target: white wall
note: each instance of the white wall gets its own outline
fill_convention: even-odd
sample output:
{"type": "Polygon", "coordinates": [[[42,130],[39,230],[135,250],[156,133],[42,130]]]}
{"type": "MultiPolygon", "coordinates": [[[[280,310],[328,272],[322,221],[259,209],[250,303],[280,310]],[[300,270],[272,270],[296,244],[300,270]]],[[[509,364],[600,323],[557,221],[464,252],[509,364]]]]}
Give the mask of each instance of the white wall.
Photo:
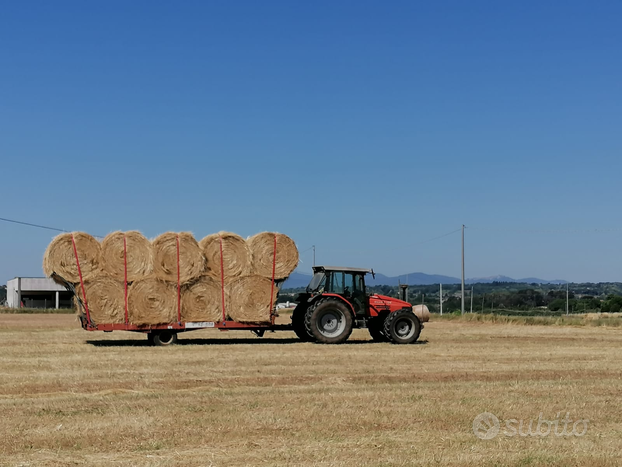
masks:
{"type": "MultiPolygon", "coordinates": [[[[56,283],[51,279],[47,278],[21,278],[21,287],[22,293],[25,292],[39,291],[43,292],[48,291],[52,292],[55,291],[66,291],[66,288],[56,283]]],[[[15,278],[7,282],[7,303],[8,307],[17,308],[19,307],[17,290],[18,288],[18,278],[15,278]]]]}

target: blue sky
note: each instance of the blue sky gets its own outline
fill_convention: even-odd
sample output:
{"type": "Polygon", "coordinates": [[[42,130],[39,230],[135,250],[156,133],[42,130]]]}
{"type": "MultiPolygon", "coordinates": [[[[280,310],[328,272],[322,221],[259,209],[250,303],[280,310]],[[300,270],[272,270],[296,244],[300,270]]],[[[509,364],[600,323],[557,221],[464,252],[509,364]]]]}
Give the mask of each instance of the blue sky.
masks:
{"type": "MultiPolygon", "coordinates": [[[[185,2],[0,2],[0,174],[1,217],[104,235],[110,231],[137,229],[151,237],[168,230],[190,230],[200,237],[224,229],[246,236],[268,229],[288,233],[304,251],[315,243],[318,263],[371,267],[391,276],[416,271],[460,276],[460,234],[427,241],[466,225],[467,277],[498,275],[579,281],[622,281],[620,197],[622,105],[622,2],[347,1],[185,2]]],[[[41,276],[41,258],[53,232],[0,222],[0,283],[15,276],[41,276]]],[[[301,270],[311,269],[311,251],[304,252],[301,270]]]]}

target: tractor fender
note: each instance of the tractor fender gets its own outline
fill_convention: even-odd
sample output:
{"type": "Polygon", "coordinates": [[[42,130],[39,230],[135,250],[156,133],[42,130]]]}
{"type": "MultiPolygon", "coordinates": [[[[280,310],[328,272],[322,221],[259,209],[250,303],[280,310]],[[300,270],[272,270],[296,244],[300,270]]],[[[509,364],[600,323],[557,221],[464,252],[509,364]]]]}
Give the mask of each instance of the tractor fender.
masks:
{"type": "Polygon", "coordinates": [[[329,297],[333,297],[338,299],[347,305],[348,308],[351,312],[353,317],[355,317],[355,312],[353,307],[351,303],[343,297],[337,294],[329,293],[324,293],[315,296],[308,302],[309,306],[313,303],[322,298],[329,297]]]}

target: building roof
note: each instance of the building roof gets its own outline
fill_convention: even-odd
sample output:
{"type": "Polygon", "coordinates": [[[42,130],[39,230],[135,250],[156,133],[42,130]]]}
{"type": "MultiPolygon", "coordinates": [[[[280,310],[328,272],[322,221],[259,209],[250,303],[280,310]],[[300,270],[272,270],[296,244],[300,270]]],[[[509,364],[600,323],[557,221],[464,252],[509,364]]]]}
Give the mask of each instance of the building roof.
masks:
{"type": "Polygon", "coordinates": [[[30,291],[66,291],[67,288],[53,281],[52,279],[44,277],[17,277],[8,281],[7,282],[7,289],[12,290],[17,290],[18,286],[18,279],[21,283],[21,289],[23,292],[30,291]]]}

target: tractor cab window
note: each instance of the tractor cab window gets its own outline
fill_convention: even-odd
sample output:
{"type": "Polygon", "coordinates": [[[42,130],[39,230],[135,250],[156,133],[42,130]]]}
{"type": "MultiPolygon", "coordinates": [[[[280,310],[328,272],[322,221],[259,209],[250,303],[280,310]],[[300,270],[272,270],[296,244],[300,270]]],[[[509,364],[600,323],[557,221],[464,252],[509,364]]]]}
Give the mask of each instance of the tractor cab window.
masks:
{"type": "Polygon", "coordinates": [[[344,296],[349,297],[351,296],[354,290],[355,284],[353,275],[350,273],[345,273],[344,276],[344,296]]]}
{"type": "Polygon", "coordinates": [[[306,289],[307,293],[316,292],[323,292],[325,287],[326,281],[326,275],[322,272],[316,272],[312,278],[311,281],[306,289]]]}
{"type": "Polygon", "coordinates": [[[343,294],[345,286],[344,281],[344,272],[336,272],[332,271],[328,274],[330,279],[329,278],[330,287],[329,292],[337,294],[343,294]]]}
{"type": "Polygon", "coordinates": [[[365,291],[363,275],[359,274],[355,274],[353,277],[353,282],[354,284],[351,295],[350,300],[355,310],[357,316],[365,314],[365,309],[366,295],[365,291]]]}
{"type": "Polygon", "coordinates": [[[364,284],[363,275],[359,274],[354,277],[354,284],[355,282],[354,290],[360,293],[366,294],[365,293],[365,288],[364,284]]]}

